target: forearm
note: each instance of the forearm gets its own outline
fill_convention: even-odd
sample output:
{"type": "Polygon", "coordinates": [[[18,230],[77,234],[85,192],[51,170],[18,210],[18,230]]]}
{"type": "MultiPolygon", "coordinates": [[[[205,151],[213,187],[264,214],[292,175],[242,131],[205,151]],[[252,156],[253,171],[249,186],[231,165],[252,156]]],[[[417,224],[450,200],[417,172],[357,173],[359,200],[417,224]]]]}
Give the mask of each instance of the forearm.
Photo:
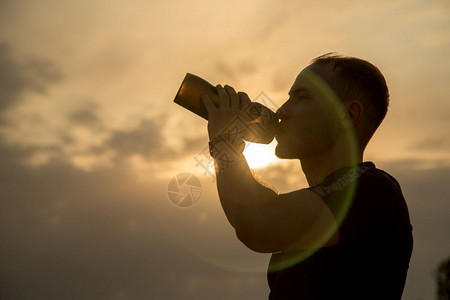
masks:
{"type": "Polygon", "coordinates": [[[242,153],[230,157],[226,160],[215,159],[215,163],[217,183],[217,187],[222,207],[229,221],[234,228],[238,231],[238,227],[246,226],[246,223],[251,222],[254,217],[258,207],[269,201],[272,201],[276,195],[274,191],[264,186],[255,179],[242,153]]]}
{"type": "Polygon", "coordinates": [[[229,221],[238,233],[241,229],[246,230],[255,223],[255,217],[260,217],[262,213],[256,212],[262,203],[273,200],[276,195],[275,192],[265,187],[255,180],[242,153],[244,149],[244,140],[249,133],[249,127],[250,117],[246,112],[241,110],[242,107],[247,107],[251,102],[246,93],[237,94],[234,89],[228,86],[224,88],[219,85],[216,87],[221,100],[220,104],[217,108],[210,98],[205,94],[203,96],[203,102],[208,112],[208,132],[210,139],[210,152],[215,161],[216,168],[217,186],[221,203],[225,213],[229,221]]]}

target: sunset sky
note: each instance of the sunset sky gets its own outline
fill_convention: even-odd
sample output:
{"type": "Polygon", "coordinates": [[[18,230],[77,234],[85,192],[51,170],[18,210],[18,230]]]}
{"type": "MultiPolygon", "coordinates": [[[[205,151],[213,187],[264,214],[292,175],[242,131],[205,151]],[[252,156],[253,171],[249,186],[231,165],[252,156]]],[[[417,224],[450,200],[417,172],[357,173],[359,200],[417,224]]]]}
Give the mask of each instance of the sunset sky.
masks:
{"type": "MultiPolygon", "coordinates": [[[[254,100],[280,106],[287,98],[287,93],[297,74],[315,57],[331,51],[368,60],[381,69],[390,87],[391,102],[388,115],[366,151],[365,157],[400,180],[410,211],[415,243],[403,300],[435,299],[435,271],[439,263],[450,256],[450,58],[450,4],[449,0],[345,1],[262,0],[199,1],[58,1],[54,0],[26,1],[3,0],[0,4],[0,225],[1,295],[5,299],[267,299],[268,289],[265,277],[269,256],[255,253],[240,244],[221,209],[211,170],[202,168],[209,158],[203,154],[207,144],[206,121],[173,103],[173,99],[186,72],[194,73],[214,84],[227,84],[247,93],[254,100]],[[192,173],[200,180],[202,194],[194,206],[181,208],[171,203],[167,191],[170,180],[179,173],[192,173]]],[[[282,193],[307,186],[298,161],[281,161],[273,159],[271,146],[249,146],[248,158],[254,168],[263,165],[249,151],[267,153],[270,164],[254,170],[257,176],[282,193]]]]}

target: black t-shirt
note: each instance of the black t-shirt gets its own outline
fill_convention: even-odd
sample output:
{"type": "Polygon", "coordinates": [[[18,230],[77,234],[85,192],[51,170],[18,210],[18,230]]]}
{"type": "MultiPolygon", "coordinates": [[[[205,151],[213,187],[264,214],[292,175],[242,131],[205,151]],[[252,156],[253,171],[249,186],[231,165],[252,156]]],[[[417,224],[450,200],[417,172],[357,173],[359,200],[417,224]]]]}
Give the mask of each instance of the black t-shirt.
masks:
{"type": "Polygon", "coordinates": [[[401,299],[413,245],[412,230],[407,207],[398,182],[391,176],[382,170],[376,169],[374,163],[366,162],[352,168],[344,168],[334,172],[325,179],[323,183],[309,188],[321,197],[330,208],[339,223],[339,241],[337,245],[311,250],[274,253],[269,264],[268,280],[271,291],[268,299],[401,299]]]}

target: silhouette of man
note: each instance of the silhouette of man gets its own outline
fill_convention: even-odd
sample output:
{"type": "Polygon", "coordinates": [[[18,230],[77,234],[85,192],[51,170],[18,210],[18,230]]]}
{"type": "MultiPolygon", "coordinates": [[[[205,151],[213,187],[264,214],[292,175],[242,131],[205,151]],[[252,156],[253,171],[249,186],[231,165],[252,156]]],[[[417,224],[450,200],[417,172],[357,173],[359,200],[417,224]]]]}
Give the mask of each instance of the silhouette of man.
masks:
{"type": "Polygon", "coordinates": [[[272,253],[268,271],[268,282],[271,289],[269,299],[400,299],[403,291],[413,245],[412,230],[407,207],[398,182],[384,171],[377,169],[372,162],[363,162],[363,152],[370,139],[386,115],[389,99],[388,89],[384,77],[375,66],[361,59],[330,54],[326,54],[317,58],[299,74],[289,92],[289,98],[276,113],[280,120],[276,136],[277,141],[276,156],[287,159],[299,159],[309,187],[284,194],[278,194],[255,180],[242,153],[244,146],[242,139],[230,140],[229,125],[239,119],[245,119],[242,108],[249,104],[250,100],[245,93],[237,92],[230,86],[216,86],[222,102],[218,108],[205,94],[202,99],[209,113],[208,129],[210,140],[210,153],[215,159],[217,187],[222,207],[238,238],[249,248],[257,252],[272,253]]]}

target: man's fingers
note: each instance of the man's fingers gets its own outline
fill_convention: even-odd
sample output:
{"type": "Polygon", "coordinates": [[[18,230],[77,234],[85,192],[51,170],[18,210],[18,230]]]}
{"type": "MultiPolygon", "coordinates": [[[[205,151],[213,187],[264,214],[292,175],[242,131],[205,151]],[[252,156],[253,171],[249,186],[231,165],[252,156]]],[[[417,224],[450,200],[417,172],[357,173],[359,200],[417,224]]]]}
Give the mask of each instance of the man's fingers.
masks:
{"type": "Polygon", "coordinates": [[[221,85],[217,85],[216,88],[218,92],[218,94],[221,100],[219,107],[228,108],[230,107],[230,102],[228,93],[225,90],[221,85]]]}
{"type": "Polygon", "coordinates": [[[247,107],[247,106],[251,104],[251,101],[248,95],[244,92],[238,92],[238,94],[240,101],[240,108],[243,109],[247,107]]]}
{"type": "Polygon", "coordinates": [[[210,97],[205,93],[203,93],[202,96],[202,100],[208,113],[209,116],[213,111],[217,109],[214,103],[210,97]]]}
{"type": "Polygon", "coordinates": [[[229,96],[230,106],[231,109],[235,109],[238,110],[239,108],[239,97],[236,92],[234,88],[228,85],[225,85],[225,89],[229,96]]]}

